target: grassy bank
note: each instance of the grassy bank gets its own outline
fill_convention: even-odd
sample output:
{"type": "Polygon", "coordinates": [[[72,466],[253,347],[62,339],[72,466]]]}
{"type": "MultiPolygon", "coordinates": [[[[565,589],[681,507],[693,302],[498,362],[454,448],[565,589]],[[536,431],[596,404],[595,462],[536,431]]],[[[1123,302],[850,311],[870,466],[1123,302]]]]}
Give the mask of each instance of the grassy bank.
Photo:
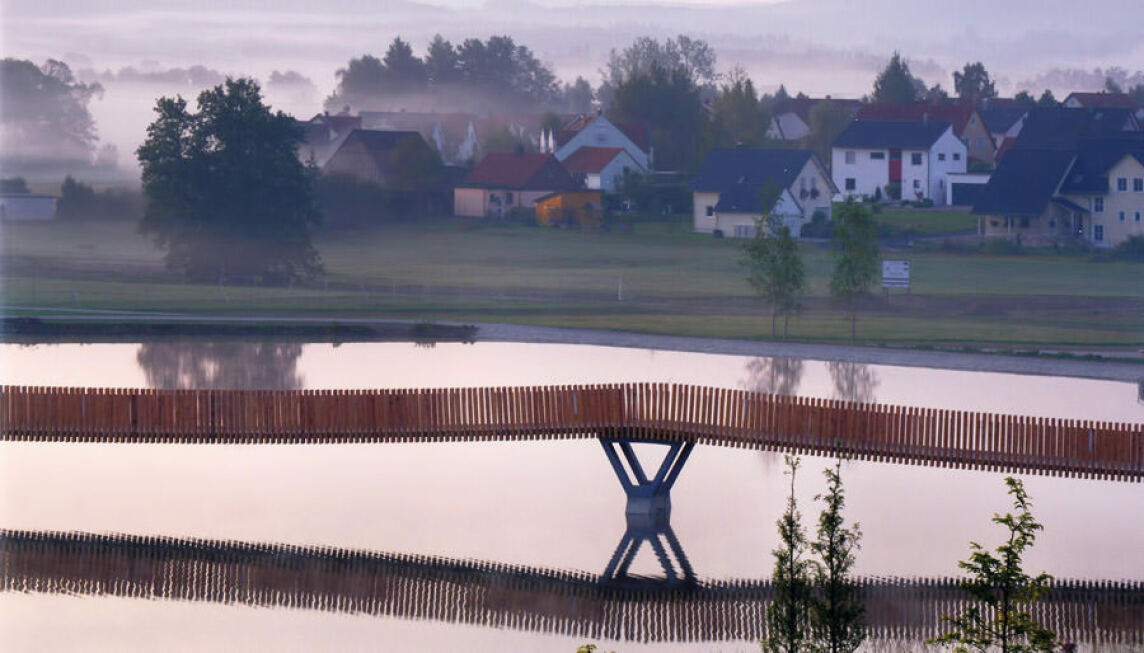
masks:
{"type": "MultiPolygon", "coordinates": [[[[564,231],[516,226],[483,227],[448,218],[412,225],[396,225],[354,232],[320,234],[316,241],[328,274],[317,282],[286,288],[186,283],[162,269],[162,256],[125,223],[49,224],[3,224],[1,288],[5,305],[74,309],[165,311],[228,315],[276,315],[386,317],[420,320],[496,321],[555,326],[623,329],[651,333],[748,338],[769,336],[769,313],[744,282],[737,241],[693,234],[686,222],[636,224],[633,233],[564,231]]],[[[910,259],[914,284],[910,295],[875,296],[864,306],[858,325],[859,338],[868,342],[916,345],[940,344],[1063,347],[1137,347],[1144,343],[1144,284],[1140,283],[1141,265],[1094,262],[1084,257],[993,257],[977,254],[901,251],[883,253],[886,257],[910,259]]],[[[805,311],[790,324],[792,337],[809,341],[848,341],[846,317],[828,301],[831,253],[820,245],[802,244],[809,282],[805,311]]]]}

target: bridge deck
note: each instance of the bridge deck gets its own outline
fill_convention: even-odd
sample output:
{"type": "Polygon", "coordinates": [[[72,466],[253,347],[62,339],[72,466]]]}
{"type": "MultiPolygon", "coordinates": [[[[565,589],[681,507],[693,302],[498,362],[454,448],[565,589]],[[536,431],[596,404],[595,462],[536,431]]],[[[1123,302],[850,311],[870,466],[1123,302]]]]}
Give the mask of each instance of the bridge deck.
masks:
{"type": "MultiPolygon", "coordinates": [[[[42,592],[201,601],[385,615],[566,634],[585,638],[645,641],[678,641],[759,640],[765,633],[765,608],[773,592],[768,580],[729,580],[657,589],[654,584],[619,586],[592,575],[479,561],[315,547],[174,538],[39,532],[0,531],[0,591],[42,592]]],[[[1057,581],[1047,597],[1033,606],[1033,614],[1066,641],[1133,646],[1144,644],[1144,585],[1138,582],[1057,581]]],[[[881,639],[921,639],[941,633],[941,615],[960,612],[970,604],[954,579],[865,578],[858,581],[867,612],[865,619],[870,636],[881,639]]]]}
{"type": "Polygon", "coordinates": [[[1144,479],[1144,425],[872,404],[673,384],[611,384],[607,385],[338,391],[148,390],[0,386],[0,439],[92,442],[299,443],[534,440],[608,437],[634,440],[681,441],[764,450],[778,450],[907,463],[1135,481],[1144,479]]]}

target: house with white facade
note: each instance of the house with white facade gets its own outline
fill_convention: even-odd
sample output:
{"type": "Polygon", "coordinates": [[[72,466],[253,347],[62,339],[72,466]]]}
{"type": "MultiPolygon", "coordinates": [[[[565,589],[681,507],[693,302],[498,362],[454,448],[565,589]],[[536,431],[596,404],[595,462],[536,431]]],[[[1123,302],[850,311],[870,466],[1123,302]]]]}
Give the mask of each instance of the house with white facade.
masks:
{"type": "Polygon", "coordinates": [[[485,156],[454,189],[454,215],[462,217],[486,217],[499,218],[507,216],[516,208],[532,212],[538,199],[559,191],[577,190],[579,186],[571,175],[558,160],[550,154],[540,153],[492,152],[485,156]]]}
{"type": "Polygon", "coordinates": [[[939,205],[945,202],[948,173],[965,173],[967,169],[967,147],[955,134],[950,123],[937,121],[910,122],[892,121],[854,121],[837,137],[832,148],[832,178],[842,197],[884,197],[890,200],[899,190],[901,199],[918,200],[929,199],[939,205]]]}
{"type": "Polygon", "coordinates": [[[803,226],[819,212],[829,221],[831,213],[831,198],[836,191],[824,166],[810,150],[768,150],[745,148],[713,149],[692,181],[693,203],[693,225],[696,232],[721,234],[728,237],[750,238],[755,237],[758,221],[765,216],[778,217],[790,230],[793,236],[798,237],[803,226]]]}
{"type": "Polygon", "coordinates": [[[637,167],[639,172],[646,174],[652,170],[653,162],[653,151],[646,126],[633,123],[614,123],[602,115],[581,115],[565,124],[561,129],[554,131],[550,130],[542,134],[540,148],[542,152],[552,153],[562,162],[566,161],[582,148],[618,148],[623,150],[637,167]]]}
{"type": "Polygon", "coordinates": [[[617,147],[581,147],[562,162],[566,169],[588,189],[615,192],[622,187],[624,176],[629,171],[643,173],[647,172],[625,149],[617,147]]]}

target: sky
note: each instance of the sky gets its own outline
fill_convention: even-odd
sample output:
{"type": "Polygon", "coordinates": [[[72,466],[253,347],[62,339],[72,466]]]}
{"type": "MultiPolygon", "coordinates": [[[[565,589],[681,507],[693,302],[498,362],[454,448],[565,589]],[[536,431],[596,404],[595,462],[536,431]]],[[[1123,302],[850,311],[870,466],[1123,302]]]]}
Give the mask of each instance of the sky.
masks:
{"type": "MultiPolygon", "coordinates": [[[[1060,98],[1083,83],[1043,76],[1053,68],[1144,70],[1144,3],[1139,0],[943,0],[783,0],[760,2],[707,2],[524,0],[199,0],[193,4],[175,0],[0,0],[0,51],[4,56],[33,59],[62,58],[74,67],[113,71],[125,66],[161,68],[203,65],[232,75],[252,75],[265,80],[272,70],[297,70],[317,85],[310,97],[268,99],[295,115],[313,115],[334,85],[336,69],[364,53],[382,55],[391,39],[400,35],[421,55],[435,33],[456,41],[504,33],[527,45],[567,82],[582,74],[596,85],[608,53],[645,34],[662,39],[682,33],[707,40],[716,51],[720,72],[741,65],[764,92],[784,86],[816,96],[859,97],[869,92],[874,76],[895,49],[906,57],[914,74],[950,90],[953,72],[969,61],[983,61],[1004,95],[1026,88],[1038,93],[1048,85],[1060,98]]],[[[103,136],[129,153],[140,138],[156,94],[195,93],[197,89],[109,89],[91,108],[103,136]]]]}

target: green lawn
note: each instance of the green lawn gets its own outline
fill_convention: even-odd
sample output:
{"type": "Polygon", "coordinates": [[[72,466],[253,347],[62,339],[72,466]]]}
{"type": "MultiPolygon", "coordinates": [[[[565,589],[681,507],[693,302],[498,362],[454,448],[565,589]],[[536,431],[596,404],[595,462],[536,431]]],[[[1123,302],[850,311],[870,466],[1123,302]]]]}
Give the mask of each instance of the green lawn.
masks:
{"type": "Polygon", "coordinates": [[[921,235],[930,235],[961,231],[975,230],[977,221],[976,217],[965,210],[932,209],[893,208],[895,209],[884,209],[874,216],[876,222],[894,233],[921,235]]]}
{"type": "MultiPolygon", "coordinates": [[[[328,273],[322,280],[289,288],[187,284],[164,270],[161,255],[127,223],[45,224],[11,223],[0,226],[1,288],[5,305],[92,309],[119,309],[241,314],[283,314],[500,321],[559,326],[605,328],[687,335],[750,338],[770,335],[767,308],[750,292],[739,264],[739,242],[691,233],[687,222],[636,223],[633,233],[568,231],[518,226],[481,227],[453,218],[343,233],[324,233],[315,239],[328,273]]],[[[912,264],[913,287],[908,298],[899,289],[888,301],[876,293],[860,315],[857,335],[865,341],[904,344],[1099,346],[1139,347],[1144,341],[1144,266],[1126,263],[1097,263],[1081,257],[1001,257],[911,251],[884,252],[887,258],[908,258],[912,264]]],[[[806,242],[801,246],[809,280],[804,313],[790,323],[792,337],[813,341],[848,340],[848,323],[826,296],[832,259],[827,248],[806,242]]]]}

